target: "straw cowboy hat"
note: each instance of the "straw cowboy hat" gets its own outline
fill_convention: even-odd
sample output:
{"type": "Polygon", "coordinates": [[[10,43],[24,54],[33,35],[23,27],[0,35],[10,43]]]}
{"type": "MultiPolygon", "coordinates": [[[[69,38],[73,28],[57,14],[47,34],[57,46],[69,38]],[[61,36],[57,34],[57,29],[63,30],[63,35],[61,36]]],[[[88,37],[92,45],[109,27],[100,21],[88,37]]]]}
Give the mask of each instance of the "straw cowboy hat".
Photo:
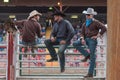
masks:
{"type": "Polygon", "coordinates": [[[57,11],[56,12],[51,15],[53,16],[55,15],[65,17],[66,16],[63,12],[57,11]]]}
{"type": "Polygon", "coordinates": [[[29,13],[29,15],[27,19],[29,19],[34,16],[37,15],[41,15],[39,16],[43,15],[36,10],[33,10],[33,11],[29,13]]]}
{"type": "Polygon", "coordinates": [[[93,8],[88,8],[88,9],[83,11],[82,13],[84,14],[88,14],[97,15],[97,14],[96,10],[95,12],[93,8]]]}

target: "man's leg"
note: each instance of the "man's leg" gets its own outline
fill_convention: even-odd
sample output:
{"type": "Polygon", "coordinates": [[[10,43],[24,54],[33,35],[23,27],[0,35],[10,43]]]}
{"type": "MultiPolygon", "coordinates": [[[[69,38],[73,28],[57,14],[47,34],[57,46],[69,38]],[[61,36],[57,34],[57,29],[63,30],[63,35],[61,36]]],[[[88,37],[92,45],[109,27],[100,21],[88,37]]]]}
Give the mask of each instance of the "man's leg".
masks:
{"type": "Polygon", "coordinates": [[[95,66],[96,56],[95,52],[97,44],[97,40],[94,40],[89,38],[87,41],[88,42],[88,46],[90,50],[90,65],[88,73],[89,74],[85,77],[92,77],[93,75],[94,70],[95,66]]]}
{"type": "Polygon", "coordinates": [[[33,52],[32,57],[35,57],[37,55],[35,54],[34,53],[36,42],[34,41],[32,42],[27,42],[27,47],[30,48],[31,48],[31,49],[32,54],[33,52]]]}
{"type": "Polygon", "coordinates": [[[89,58],[89,54],[85,49],[85,48],[81,46],[85,46],[81,44],[80,40],[76,40],[78,41],[73,42],[73,46],[83,55],[86,57],[84,58],[89,58]]]}
{"type": "Polygon", "coordinates": [[[48,62],[57,61],[58,59],[57,60],[57,55],[55,50],[53,46],[53,45],[58,44],[56,42],[54,43],[50,41],[52,40],[48,39],[46,40],[44,41],[46,42],[44,42],[46,46],[46,47],[48,50],[50,54],[51,58],[52,59],[47,60],[48,62]]]}
{"type": "Polygon", "coordinates": [[[24,47],[21,47],[21,52],[23,48],[25,50],[23,51],[24,53],[24,55],[22,56],[27,57],[27,50],[28,52],[27,43],[23,41],[20,43],[24,45],[24,47]]]}
{"type": "Polygon", "coordinates": [[[64,52],[68,45],[69,44],[64,44],[66,45],[60,45],[58,52],[59,60],[60,60],[60,64],[61,72],[64,72],[65,70],[65,56],[64,52]]]}

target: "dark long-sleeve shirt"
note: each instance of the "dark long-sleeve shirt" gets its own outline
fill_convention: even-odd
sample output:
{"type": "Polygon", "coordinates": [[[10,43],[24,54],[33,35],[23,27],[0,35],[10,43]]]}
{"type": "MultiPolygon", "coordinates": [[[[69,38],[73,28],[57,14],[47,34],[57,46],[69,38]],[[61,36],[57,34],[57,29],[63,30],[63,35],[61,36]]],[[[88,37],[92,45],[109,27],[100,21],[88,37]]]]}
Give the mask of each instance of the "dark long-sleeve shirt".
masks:
{"type": "Polygon", "coordinates": [[[37,21],[33,20],[22,20],[20,21],[16,21],[15,24],[21,26],[22,26],[23,30],[23,33],[22,40],[26,42],[34,42],[35,40],[35,36],[41,37],[40,33],[41,31],[41,27],[39,23],[37,21]]]}
{"type": "Polygon", "coordinates": [[[100,33],[102,36],[106,30],[106,28],[104,24],[95,19],[93,19],[93,21],[87,28],[84,22],[84,25],[83,23],[82,30],[82,36],[85,37],[89,37],[89,38],[93,36],[97,36],[98,33],[100,33]],[[99,32],[99,31],[100,31],[101,32],[99,32]]]}
{"type": "Polygon", "coordinates": [[[62,20],[58,23],[57,21],[53,26],[53,29],[51,33],[51,36],[58,38],[64,38],[62,39],[66,40],[66,42],[70,42],[70,41],[74,35],[74,30],[70,22],[66,20],[62,20]]]}

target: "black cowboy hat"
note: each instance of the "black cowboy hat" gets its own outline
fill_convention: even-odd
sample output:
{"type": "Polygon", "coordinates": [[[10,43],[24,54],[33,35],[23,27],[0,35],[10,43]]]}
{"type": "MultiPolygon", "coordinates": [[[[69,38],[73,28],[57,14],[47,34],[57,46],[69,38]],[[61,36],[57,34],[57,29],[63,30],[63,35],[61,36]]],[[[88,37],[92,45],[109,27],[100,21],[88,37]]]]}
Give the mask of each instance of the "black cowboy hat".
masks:
{"type": "Polygon", "coordinates": [[[51,15],[53,16],[55,15],[65,17],[66,15],[62,12],[60,11],[56,11],[56,12],[51,15]]]}

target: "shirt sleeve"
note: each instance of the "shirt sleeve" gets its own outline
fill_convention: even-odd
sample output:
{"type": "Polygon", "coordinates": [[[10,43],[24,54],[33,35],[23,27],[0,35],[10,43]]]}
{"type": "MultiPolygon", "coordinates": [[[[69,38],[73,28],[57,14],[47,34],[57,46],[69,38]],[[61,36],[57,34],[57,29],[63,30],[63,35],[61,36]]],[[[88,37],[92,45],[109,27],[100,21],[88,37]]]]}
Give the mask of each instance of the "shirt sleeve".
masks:
{"type": "Polygon", "coordinates": [[[85,23],[83,23],[82,28],[81,34],[80,35],[81,37],[85,37],[85,23]]]}
{"type": "Polygon", "coordinates": [[[70,41],[73,37],[75,33],[74,29],[71,23],[67,21],[67,26],[66,26],[68,31],[68,35],[66,39],[66,42],[70,42],[70,41]]]}
{"type": "Polygon", "coordinates": [[[102,31],[99,32],[102,36],[107,30],[104,24],[98,21],[97,22],[97,27],[102,31]]]}
{"type": "Polygon", "coordinates": [[[57,23],[55,23],[52,28],[51,34],[50,37],[56,37],[57,34],[57,30],[56,26],[57,28],[57,23]]]}
{"type": "Polygon", "coordinates": [[[18,21],[14,21],[14,23],[15,25],[23,27],[24,26],[24,22],[27,20],[22,20],[18,21]]]}
{"type": "Polygon", "coordinates": [[[41,26],[38,22],[37,25],[37,32],[36,32],[38,37],[41,38],[42,37],[41,32],[41,26]]]}

